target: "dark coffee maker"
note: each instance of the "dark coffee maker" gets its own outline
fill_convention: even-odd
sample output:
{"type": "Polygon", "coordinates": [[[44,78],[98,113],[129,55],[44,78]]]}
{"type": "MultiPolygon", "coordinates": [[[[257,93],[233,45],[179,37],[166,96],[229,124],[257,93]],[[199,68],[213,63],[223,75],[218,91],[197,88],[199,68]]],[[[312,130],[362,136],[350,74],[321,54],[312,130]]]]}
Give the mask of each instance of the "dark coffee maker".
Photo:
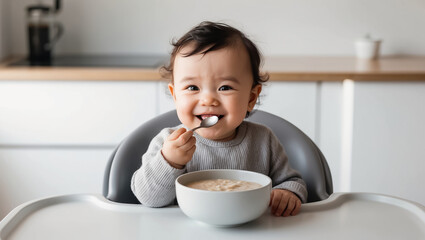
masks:
{"type": "Polygon", "coordinates": [[[52,59],[52,55],[53,47],[57,41],[63,33],[63,26],[59,23],[54,20],[55,15],[57,14],[60,8],[60,0],[56,0],[54,8],[52,7],[40,4],[36,5],[29,6],[27,9],[28,40],[29,45],[29,54],[28,59],[31,65],[50,65],[52,59]]]}

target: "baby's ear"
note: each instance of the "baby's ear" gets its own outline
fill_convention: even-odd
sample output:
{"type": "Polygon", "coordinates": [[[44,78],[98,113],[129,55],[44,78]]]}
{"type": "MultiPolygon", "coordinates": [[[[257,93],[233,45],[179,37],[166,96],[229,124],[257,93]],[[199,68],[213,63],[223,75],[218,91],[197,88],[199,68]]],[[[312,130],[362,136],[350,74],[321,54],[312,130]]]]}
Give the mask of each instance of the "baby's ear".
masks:
{"type": "Polygon", "coordinates": [[[174,102],[176,99],[174,91],[174,85],[171,83],[168,84],[168,88],[170,92],[170,94],[172,95],[174,102]]]}
{"type": "Polygon", "coordinates": [[[250,93],[250,97],[248,105],[248,109],[247,109],[249,112],[252,111],[255,105],[260,94],[262,89],[262,85],[260,84],[258,84],[252,88],[250,93]]]}

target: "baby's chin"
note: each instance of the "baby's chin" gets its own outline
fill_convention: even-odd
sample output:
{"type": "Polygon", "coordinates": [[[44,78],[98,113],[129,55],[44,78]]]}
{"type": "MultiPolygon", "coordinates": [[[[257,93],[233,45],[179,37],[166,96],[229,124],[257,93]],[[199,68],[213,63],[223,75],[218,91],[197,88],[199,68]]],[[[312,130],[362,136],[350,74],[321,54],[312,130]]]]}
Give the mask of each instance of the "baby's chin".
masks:
{"type": "Polygon", "coordinates": [[[212,129],[200,129],[196,131],[198,132],[197,133],[204,138],[215,141],[227,141],[232,140],[235,136],[235,134],[234,133],[228,134],[220,134],[212,129]],[[200,130],[202,131],[199,131],[200,130]]]}

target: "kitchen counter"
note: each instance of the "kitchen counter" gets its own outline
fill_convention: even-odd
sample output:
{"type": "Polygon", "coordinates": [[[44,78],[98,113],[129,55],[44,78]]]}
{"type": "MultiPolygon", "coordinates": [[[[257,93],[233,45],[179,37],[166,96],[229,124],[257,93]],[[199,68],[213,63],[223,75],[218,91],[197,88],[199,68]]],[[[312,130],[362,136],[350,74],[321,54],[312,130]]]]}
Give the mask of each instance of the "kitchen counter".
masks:
{"type": "MultiPolygon", "coordinates": [[[[270,81],[342,81],[345,79],[351,79],[355,81],[425,81],[425,56],[401,56],[383,57],[376,61],[362,60],[358,60],[354,57],[347,57],[291,56],[282,57],[275,56],[273,57],[266,57],[263,69],[269,73],[270,77],[270,81]]],[[[0,80],[90,80],[133,81],[156,80],[163,80],[159,73],[159,68],[109,67],[41,67],[19,66],[7,66],[14,59],[10,58],[0,63],[0,80]]]]}

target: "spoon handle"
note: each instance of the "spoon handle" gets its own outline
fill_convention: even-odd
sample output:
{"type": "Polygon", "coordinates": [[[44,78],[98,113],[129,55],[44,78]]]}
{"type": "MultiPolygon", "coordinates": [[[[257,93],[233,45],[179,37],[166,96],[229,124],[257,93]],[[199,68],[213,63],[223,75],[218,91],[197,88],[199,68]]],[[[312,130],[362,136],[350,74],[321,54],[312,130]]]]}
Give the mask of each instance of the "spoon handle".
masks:
{"type": "Polygon", "coordinates": [[[190,130],[190,131],[194,131],[202,127],[203,126],[199,126],[197,127],[196,127],[190,130]]]}

